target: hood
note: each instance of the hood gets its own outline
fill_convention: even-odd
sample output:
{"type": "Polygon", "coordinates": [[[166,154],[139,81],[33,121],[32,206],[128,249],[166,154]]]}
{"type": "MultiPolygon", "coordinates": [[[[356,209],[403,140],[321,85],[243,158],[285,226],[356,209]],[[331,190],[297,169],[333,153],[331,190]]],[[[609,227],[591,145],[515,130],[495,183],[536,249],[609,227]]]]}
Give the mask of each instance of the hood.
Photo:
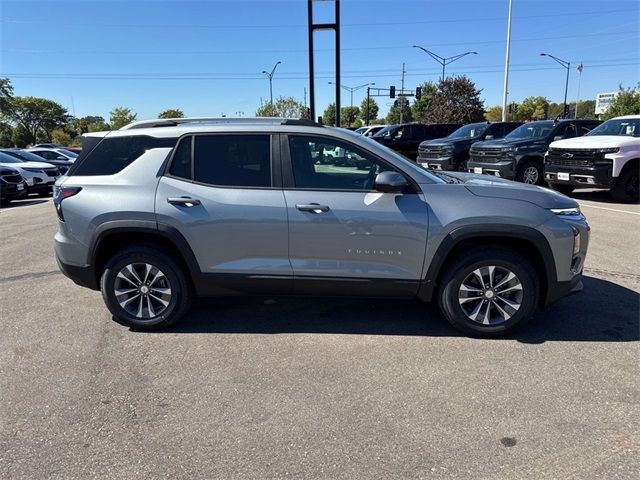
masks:
{"type": "Polygon", "coordinates": [[[426,140],[420,143],[421,148],[422,147],[444,146],[452,145],[455,142],[447,137],[443,137],[445,138],[440,138],[436,139],[426,140]]]}
{"type": "Polygon", "coordinates": [[[37,162],[27,161],[25,162],[8,164],[4,164],[8,166],[10,165],[13,168],[21,169],[22,168],[36,168],[40,169],[49,168],[54,168],[54,167],[51,163],[37,162]]]}
{"type": "Polygon", "coordinates": [[[473,144],[473,149],[494,148],[499,148],[507,146],[511,146],[528,145],[534,142],[544,142],[544,138],[531,138],[525,139],[509,140],[505,138],[490,140],[477,142],[473,144]]]}
{"type": "Polygon", "coordinates": [[[550,144],[551,148],[567,149],[574,148],[603,148],[620,147],[630,145],[640,145],[640,138],[636,137],[601,135],[595,135],[591,136],[585,136],[555,141],[550,144]]]}
{"type": "Polygon", "coordinates": [[[573,199],[552,190],[538,186],[525,184],[487,175],[456,172],[446,172],[446,175],[451,176],[461,181],[472,194],[483,197],[498,198],[508,200],[515,200],[526,201],[534,204],[546,209],[555,208],[570,208],[577,207],[578,203],[573,199]]]}
{"type": "Polygon", "coordinates": [[[18,175],[19,171],[14,168],[13,168],[0,164],[0,175],[18,175]]]}

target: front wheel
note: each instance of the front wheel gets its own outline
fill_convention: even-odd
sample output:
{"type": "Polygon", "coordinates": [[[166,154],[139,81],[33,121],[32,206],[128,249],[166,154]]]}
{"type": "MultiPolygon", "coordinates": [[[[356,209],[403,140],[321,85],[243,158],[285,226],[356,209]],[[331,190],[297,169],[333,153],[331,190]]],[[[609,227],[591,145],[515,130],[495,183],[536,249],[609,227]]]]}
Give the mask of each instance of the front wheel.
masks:
{"type": "Polygon", "coordinates": [[[640,199],[639,190],[639,175],[637,167],[628,166],[622,173],[611,192],[613,199],[619,202],[626,203],[637,203],[640,199]]]}
{"type": "Polygon", "coordinates": [[[526,160],[518,170],[516,177],[517,181],[527,184],[538,185],[541,183],[542,175],[542,170],[540,164],[536,162],[531,160],[526,160]]]}
{"type": "Polygon", "coordinates": [[[155,330],[168,327],[178,321],[189,309],[192,296],[191,287],[182,269],[166,254],[153,246],[140,245],[126,249],[113,256],[108,262],[101,278],[101,291],[105,303],[117,322],[138,330],[155,330]]]}
{"type": "Polygon", "coordinates": [[[535,270],[526,259],[514,251],[501,247],[485,247],[475,249],[473,253],[461,255],[449,267],[444,274],[439,292],[439,304],[447,320],[457,329],[464,333],[481,337],[494,337],[506,334],[520,327],[530,319],[537,307],[539,295],[539,284],[535,270]]]}

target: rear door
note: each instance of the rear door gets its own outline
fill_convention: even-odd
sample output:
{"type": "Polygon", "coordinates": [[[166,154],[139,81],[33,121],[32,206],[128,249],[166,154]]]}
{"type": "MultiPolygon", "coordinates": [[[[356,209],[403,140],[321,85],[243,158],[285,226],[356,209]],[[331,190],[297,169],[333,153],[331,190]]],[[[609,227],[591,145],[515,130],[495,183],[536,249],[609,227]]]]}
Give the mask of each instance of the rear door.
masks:
{"type": "Polygon", "coordinates": [[[348,288],[361,288],[360,293],[385,294],[399,288],[409,295],[416,293],[423,266],[428,230],[428,217],[426,201],[416,188],[408,193],[382,193],[372,190],[377,173],[394,168],[372,154],[346,142],[332,138],[313,135],[289,135],[287,141],[283,143],[283,171],[285,194],[289,219],[289,255],[293,270],[295,290],[300,293],[313,293],[308,288],[331,288],[333,294],[354,292],[348,288]],[[320,163],[318,159],[324,149],[337,149],[358,160],[357,166],[345,166],[347,162],[320,163]]]}
{"type": "Polygon", "coordinates": [[[286,205],[280,181],[280,173],[273,167],[279,164],[272,161],[277,144],[269,134],[260,133],[232,134],[223,133],[186,136],[181,139],[166,171],[159,183],[156,196],[156,211],[158,222],[174,227],[184,236],[194,252],[202,273],[249,276],[270,275],[291,278],[292,272],[288,257],[288,238],[286,205]]]}

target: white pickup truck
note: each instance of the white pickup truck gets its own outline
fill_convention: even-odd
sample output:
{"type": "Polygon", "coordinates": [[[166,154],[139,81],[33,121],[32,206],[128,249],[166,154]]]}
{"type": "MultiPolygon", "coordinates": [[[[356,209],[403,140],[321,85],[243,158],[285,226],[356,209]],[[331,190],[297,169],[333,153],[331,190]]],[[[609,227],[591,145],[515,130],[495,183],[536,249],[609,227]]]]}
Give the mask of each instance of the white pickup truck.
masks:
{"type": "Polygon", "coordinates": [[[545,158],[545,179],[552,189],[568,194],[576,188],[591,188],[608,189],[615,200],[622,202],[639,202],[640,138],[640,115],[630,115],[611,119],[603,123],[584,136],[551,142],[545,158]]]}

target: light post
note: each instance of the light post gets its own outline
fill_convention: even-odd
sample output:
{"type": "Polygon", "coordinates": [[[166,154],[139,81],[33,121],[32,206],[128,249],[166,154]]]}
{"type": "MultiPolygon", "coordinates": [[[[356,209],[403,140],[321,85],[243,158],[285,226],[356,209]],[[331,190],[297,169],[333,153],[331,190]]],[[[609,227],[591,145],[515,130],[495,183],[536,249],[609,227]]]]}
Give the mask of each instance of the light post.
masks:
{"type": "MultiPolygon", "coordinates": [[[[352,108],[353,106],[353,92],[369,86],[375,85],[375,82],[371,82],[373,83],[368,83],[354,87],[351,87],[344,85],[341,84],[340,87],[350,92],[350,104],[352,108]]],[[[328,84],[336,85],[335,84],[335,82],[329,81],[328,84]]]]}
{"type": "Polygon", "coordinates": [[[478,52],[473,51],[467,52],[457,55],[450,57],[442,57],[422,47],[414,44],[413,48],[417,48],[423,51],[429,55],[435,60],[442,65],[442,75],[441,80],[444,80],[445,76],[445,69],[446,65],[451,63],[467,55],[474,54],[478,54],[478,52]]]}
{"type": "Polygon", "coordinates": [[[566,75],[566,79],[564,95],[563,117],[566,117],[568,113],[567,108],[567,98],[568,86],[570,67],[570,62],[560,59],[552,55],[545,53],[540,53],[540,56],[546,56],[551,58],[561,65],[567,70],[566,75]]]}
{"type": "Polygon", "coordinates": [[[270,102],[273,106],[272,82],[272,80],[276,69],[279,64],[281,64],[281,61],[277,61],[270,73],[264,70],[261,72],[267,76],[269,80],[270,90],[270,102]]]}

